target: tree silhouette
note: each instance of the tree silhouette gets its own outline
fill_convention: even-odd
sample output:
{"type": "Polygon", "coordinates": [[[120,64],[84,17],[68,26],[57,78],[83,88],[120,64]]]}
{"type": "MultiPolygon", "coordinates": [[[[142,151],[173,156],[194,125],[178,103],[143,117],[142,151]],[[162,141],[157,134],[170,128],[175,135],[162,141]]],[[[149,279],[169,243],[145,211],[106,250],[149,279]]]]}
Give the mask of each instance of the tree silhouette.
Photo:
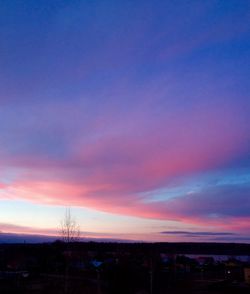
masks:
{"type": "Polygon", "coordinates": [[[64,242],[67,243],[79,241],[80,237],[80,227],[77,223],[75,219],[72,217],[70,208],[66,208],[65,214],[63,219],[61,221],[61,237],[64,242]]]}
{"type": "Polygon", "coordinates": [[[70,248],[70,243],[79,241],[80,237],[80,227],[77,223],[75,219],[72,217],[70,208],[66,208],[64,217],[61,221],[61,228],[60,232],[62,240],[67,244],[65,254],[66,252],[65,259],[66,262],[65,267],[65,272],[64,289],[64,293],[67,294],[71,292],[71,290],[69,278],[69,266],[71,253],[70,248]]]}

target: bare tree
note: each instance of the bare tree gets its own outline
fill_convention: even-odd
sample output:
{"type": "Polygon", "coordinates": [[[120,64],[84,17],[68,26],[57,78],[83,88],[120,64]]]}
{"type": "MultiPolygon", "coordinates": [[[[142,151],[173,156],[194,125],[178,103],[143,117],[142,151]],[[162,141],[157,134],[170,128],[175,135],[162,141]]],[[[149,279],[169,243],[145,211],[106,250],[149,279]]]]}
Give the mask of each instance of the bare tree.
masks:
{"type": "Polygon", "coordinates": [[[75,219],[72,217],[70,208],[66,208],[64,217],[61,222],[61,236],[63,241],[67,243],[79,241],[80,237],[80,227],[77,223],[75,219]]]}
{"type": "Polygon", "coordinates": [[[71,287],[69,277],[69,266],[71,255],[70,247],[70,243],[73,242],[79,241],[80,237],[80,227],[77,223],[75,219],[72,217],[70,208],[66,208],[64,217],[61,221],[60,232],[61,237],[63,241],[67,244],[65,254],[65,262],[66,260],[65,269],[64,292],[65,294],[69,294],[71,291],[71,287]]]}

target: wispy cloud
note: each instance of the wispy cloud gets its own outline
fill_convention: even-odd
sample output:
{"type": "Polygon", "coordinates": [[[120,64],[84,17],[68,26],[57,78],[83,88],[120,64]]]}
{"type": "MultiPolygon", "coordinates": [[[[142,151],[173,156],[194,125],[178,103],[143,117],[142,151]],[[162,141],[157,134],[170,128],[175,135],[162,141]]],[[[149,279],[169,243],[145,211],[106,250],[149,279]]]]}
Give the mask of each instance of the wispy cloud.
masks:
{"type": "Polygon", "coordinates": [[[160,233],[162,234],[171,235],[183,235],[191,237],[202,236],[230,236],[235,235],[235,233],[225,232],[202,232],[184,231],[164,231],[160,233]]]}

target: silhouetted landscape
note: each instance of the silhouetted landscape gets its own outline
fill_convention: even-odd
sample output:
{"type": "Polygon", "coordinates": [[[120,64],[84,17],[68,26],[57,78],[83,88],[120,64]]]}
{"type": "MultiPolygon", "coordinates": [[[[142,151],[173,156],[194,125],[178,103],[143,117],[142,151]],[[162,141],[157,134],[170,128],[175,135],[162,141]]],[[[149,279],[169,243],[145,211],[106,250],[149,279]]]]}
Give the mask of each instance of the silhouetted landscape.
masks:
{"type": "Polygon", "coordinates": [[[84,242],[66,243],[58,241],[52,243],[30,244],[0,244],[0,293],[4,294],[11,293],[51,293],[55,294],[59,293],[114,294],[120,293],[129,294],[198,293],[249,293],[250,287],[249,273],[250,269],[250,244],[188,243],[114,243],[84,242]]]}

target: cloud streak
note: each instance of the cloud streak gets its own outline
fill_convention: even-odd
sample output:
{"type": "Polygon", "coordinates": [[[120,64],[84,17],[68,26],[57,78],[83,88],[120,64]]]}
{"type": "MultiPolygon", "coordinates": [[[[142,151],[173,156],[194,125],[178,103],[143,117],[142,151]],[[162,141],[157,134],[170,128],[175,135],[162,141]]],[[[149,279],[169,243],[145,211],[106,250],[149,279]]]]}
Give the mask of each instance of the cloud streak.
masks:
{"type": "Polygon", "coordinates": [[[207,236],[228,236],[235,235],[234,233],[224,232],[201,232],[183,231],[164,231],[160,233],[162,234],[171,235],[183,235],[192,237],[207,236]]]}

